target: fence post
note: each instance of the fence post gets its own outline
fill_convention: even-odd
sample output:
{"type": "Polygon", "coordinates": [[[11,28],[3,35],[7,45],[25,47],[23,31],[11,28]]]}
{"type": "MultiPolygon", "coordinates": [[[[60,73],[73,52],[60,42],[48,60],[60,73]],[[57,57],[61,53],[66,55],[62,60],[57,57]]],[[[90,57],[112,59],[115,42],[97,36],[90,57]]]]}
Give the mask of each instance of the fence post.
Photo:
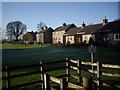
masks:
{"type": "Polygon", "coordinates": [[[42,89],[45,90],[45,88],[44,85],[45,87],[44,82],[44,70],[43,63],[44,62],[40,61],[40,67],[41,75],[42,85],[42,89]]]}
{"type": "Polygon", "coordinates": [[[70,62],[69,58],[66,58],[66,69],[67,79],[66,77],[68,83],[70,80],[70,62]]]}
{"type": "Polygon", "coordinates": [[[102,64],[98,61],[97,62],[97,82],[98,90],[100,88],[101,84],[101,76],[102,72],[101,74],[101,68],[102,64]]]}
{"type": "Polygon", "coordinates": [[[50,80],[50,76],[48,74],[44,74],[44,83],[45,87],[44,85],[45,89],[46,90],[50,90],[50,86],[49,82],[50,80]]]}
{"type": "Polygon", "coordinates": [[[92,77],[90,76],[86,76],[88,77],[83,77],[83,85],[86,89],[87,90],[92,90],[92,77]]]}
{"type": "Polygon", "coordinates": [[[81,60],[77,60],[77,65],[78,71],[77,69],[78,77],[78,81],[80,85],[81,83],[81,60]]]}
{"type": "Polygon", "coordinates": [[[64,78],[60,78],[60,90],[65,90],[66,86],[66,79],[64,78]]]}
{"type": "Polygon", "coordinates": [[[6,74],[7,80],[7,89],[11,90],[10,89],[10,85],[11,87],[10,82],[10,72],[8,66],[6,64],[6,68],[5,66],[6,70],[6,74]]]}

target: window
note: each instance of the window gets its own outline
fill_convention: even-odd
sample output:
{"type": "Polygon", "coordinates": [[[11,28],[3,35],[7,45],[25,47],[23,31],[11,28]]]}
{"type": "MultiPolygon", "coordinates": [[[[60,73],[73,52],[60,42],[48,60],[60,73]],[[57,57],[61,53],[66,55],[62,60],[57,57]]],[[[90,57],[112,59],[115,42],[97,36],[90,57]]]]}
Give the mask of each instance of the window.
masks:
{"type": "Polygon", "coordinates": [[[69,40],[72,40],[72,37],[69,37],[69,40]]]}
{"type": "Polygon", "coordinates": [[[114,34],[114,39],[115,41],[120,40],[120,34],[114,34]]]}
{"type": "Polygon", "coordinates": [[[61,33],[64,34],[64,32],[61,33]]]}

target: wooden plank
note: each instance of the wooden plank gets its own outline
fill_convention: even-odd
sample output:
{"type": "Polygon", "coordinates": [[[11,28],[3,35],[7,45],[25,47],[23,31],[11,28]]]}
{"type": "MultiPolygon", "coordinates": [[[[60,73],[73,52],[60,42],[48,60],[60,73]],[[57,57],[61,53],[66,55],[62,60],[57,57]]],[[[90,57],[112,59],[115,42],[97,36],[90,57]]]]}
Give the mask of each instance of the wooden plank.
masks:
{"type": "Polygon", "coordinates": [[[86,89],[82,86],[81,86],[68,82],[68,86],[69,88],[78,89],[84,90],[86,89]]]}
{"type": "Polygon", "coordinates": [[[97,74],[97,71],[96,70],[86,69],[82,68],[82,70],[87,71],[91,73],[97,74]]]}
{"type": "Polygon", "coordinates": [[[80,78],[79,77],[75,75],[72,75],[70,76],[76,79],[80,78]]]}
{"type": "MultiPolygon", "coordinates": [[[[39,66],[41,64],[29,64],[31,65],[26,65],[13,67],[9,67],[10,70],[15,70],[24,68],[35,67],[39,66]]],[[[3,70],[4,70],[4,69],[3,68],[3,70]]]]}
{"type": "Polygon", "coordinates": [[[108,73],[102,72],[102,75],[114,77],[120,77],[120,74],[112,73],[108,73]]]}
{"type": "MultiPolygon", "coordinates": [[[[120,74],[114,73],[108,73],[102,72],[102,75],[114,77],[120,77],[120,74]]],[[[83,69],[81,70],[87,71],[91,73],[97,74],[97,72],[98,71],[94,70],[83,69]]]]}
{"type": "Polygon", "coordinates": [[[65,62],[67,61],[63,60],[58,60],[60,61],[56,61],[46,62],[42,64],[44,65],[53,64],[65,62]]]}
{"type": "Polygon", "coordinates": [[[97,71],[95,70],[88,70],[88,72],[92,73],[97,74],[97,71]]]}
{"type": "MultiPolygon", "coordinates": [[[[111,85],[107,83],[103,82],[102,83],[103,86],[112,87],[110,86],[120,88],[120,86],[118,85],[111,85]]],[[[97,81],[95,80],[92,81],[95,83],[97,83],[97,81]]]]}
{"type": "Polygon", "coordinates": [[[120,65],[116,65],[108,64],[102,64],[102,67],[111,68],[113,68],[120,69],[120,65]]]}
{"type": "Polygon", "coordinates": [[[60,84],[60,79],[56,78],[57,77],[50,76],[50,80],[59,84],[60,84]]]}
{"type": "MultiPolygon", "coordinates": [[[[111,68],[113,68],[120,69],[120,65],[116,65],[108,64],[102,64],[102,67],[111,68]]],[[[88,65],[97,66],[97,63],[87,62],[82,62],[83,65],[88,65]]]]}
{"type": "Polygon", "coordinates": [[[34,71],[36,72],[32,72],[20,74],[10,76],[10,79],[16,78],[24,76],[32,75],[41,73],[41,71],[34,71]]]}
{"type": "Polygon", "coordinates": [[[81,62],[81,64],[86,65],[98,66],[97,65],[97,63],[87,62],[81,62]]]}
{"type": "Polygon", "coordinates": [[[77,60],[69,60],[73,63],[77,63],[77,60]]]}
{"type": "Polygon", "coordinates": [[[70,68],[74,70],[78,70],[78,68],[73,66],[70,66],[70,68]]]}

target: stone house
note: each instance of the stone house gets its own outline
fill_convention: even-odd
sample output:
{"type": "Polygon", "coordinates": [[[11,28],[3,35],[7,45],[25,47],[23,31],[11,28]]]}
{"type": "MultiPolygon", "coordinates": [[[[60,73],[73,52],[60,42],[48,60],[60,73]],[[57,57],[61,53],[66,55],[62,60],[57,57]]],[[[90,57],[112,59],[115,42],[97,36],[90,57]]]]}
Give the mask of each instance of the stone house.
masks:
{"type": "Polygon", "coordinates": [[[50,26],[48,29],[47,27],[43,29],[36,34],[37,39],[35,40],[39,43],[40,43],[47,44],[45,43],[49,44],[47,43],[52,43],[52,34],[53,30],[50,26]]]}
{"type": "Polygon", "coordinates": [[[35,42],[36,40],[36,32],[32,32],[34,31],[30,32],[27,32],[27,33],[23,35],[23,40],[29,42],[35,42]]]}
{"type": "Polygon", "coordinates": [[[64,37],[64,33],[68,31],[69,29],[77,27],[73,24],[68,24],[67,26],[64,22],[63,25],[64,26],[57,27],[53,33],[52,34],[52,39],[54,44],[57,43],[65,43],[66,41],[64,37]]]}
{"type": "Polygon", "coordinates": [[[81,29],[81,27],[77,28],[76,26],[76,28],[72,28],[65,33],[64,35],[66,42],[65,40],[66,45],[69,41],[70,44],[81,43],[82,42],[81,37],[81,35],[77,34],[81,29]]]}
{"type": "Polygon", "coordinates": [[[95,41],[95,34],[94,33],[104,25],[102,24],[93,24],[95,25],[89,25],[81,28],[81,30],[79,30],[78,34],[77,32],[77,35],[81,35],[81,42],[83,42],[88,43],[91,36],[95,41]]]}
{"type": "Polygon", "coordinates": [[[95,33],[96,37],[95,37],[98,44],[106,43],[112,45],[118,45],[119,44],[120,46],[120,20],[116,20],[116,21],[109,22],[101,28],[95,33]]]}
{"type": "Polygon", "coordinates": [[[95,32],[104,25],[100,24],[90,25],[86,26],[83,21],[82,27],[77,28],[76,26],[76,28],[72,28],[65,33],[64,36],[66,39],[66,43],[69,41],[70,44],[80,43],[79,44],[84,42],[87,43],[89,42],[90,37],[92,37],[95,41],[95,36],[94,32],[95,32]]]}

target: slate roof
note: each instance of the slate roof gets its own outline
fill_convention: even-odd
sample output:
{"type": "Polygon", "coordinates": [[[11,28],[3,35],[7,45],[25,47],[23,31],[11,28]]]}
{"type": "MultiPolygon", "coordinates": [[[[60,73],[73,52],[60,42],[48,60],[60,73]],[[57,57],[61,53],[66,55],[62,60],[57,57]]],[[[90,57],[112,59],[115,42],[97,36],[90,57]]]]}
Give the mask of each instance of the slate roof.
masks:
{"type": "Polygon", "coordinates": [[[73,28],[69,29],[66,33],[63,34],[65,35],[71,35],[72,36],[77,34],[81,29],[81,27],[77,28],[73,28]]]}
{"type": "Polygon", "coordinates": [[[43,33],[51,29],[54,30],[50,27],[46,29],[44,29],[38,32],[39,33],[43,33]]]}
{"type": "Polygon", "coordinates": [[[68,25],[57,27],[54,32],[59,31],[65,30],[66,32],[70,27],[74,27],[72,28],[77,27],[73,24],[68,24],[68,25]]]}
{"type": "Polygon", "coordinates": [[[120,20],[118,20],[116,21],[110,22],[108,23],[98,30],[98,32],[109,32],[116,33],[120,32],[120,20]]]}
{"type": "Polygon", "coordinates": [[[82,33],[83,32],[85,34],[93,34],[98,30],[103,27],[103,24],[96,24],[92,25],[89,25],[82,28],[81,27],[81,31],[80,29],[78,33],[82,33]]]}
{"type": "Polygon", "coordinates": [[[34,31],[30,32],[27,33],[29,33],[33,36],[36,37],[36,32],[32,32],[34,31]]]}

